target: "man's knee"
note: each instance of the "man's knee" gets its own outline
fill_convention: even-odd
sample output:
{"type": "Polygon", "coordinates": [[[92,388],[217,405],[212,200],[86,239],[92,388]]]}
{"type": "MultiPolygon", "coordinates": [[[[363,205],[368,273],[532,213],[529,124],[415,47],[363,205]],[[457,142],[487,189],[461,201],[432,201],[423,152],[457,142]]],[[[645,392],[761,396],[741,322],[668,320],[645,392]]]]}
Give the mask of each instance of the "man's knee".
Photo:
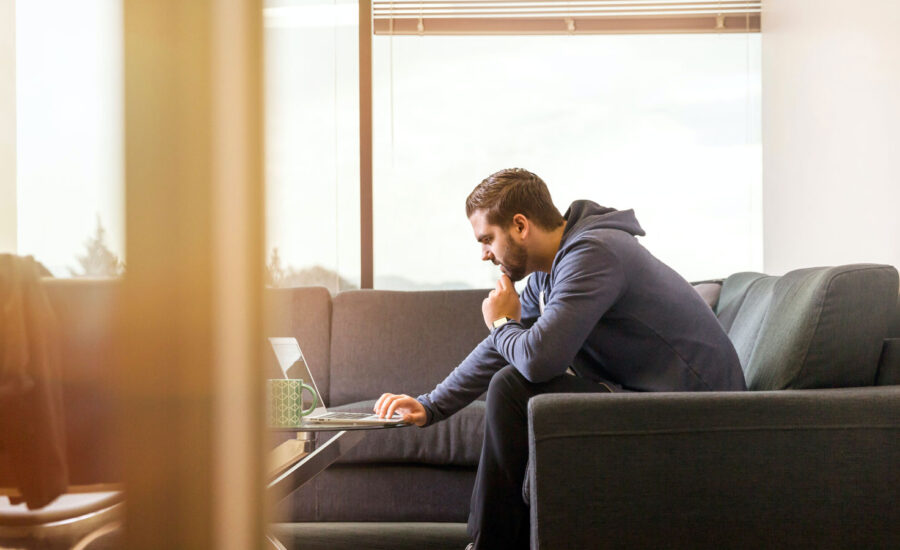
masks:
{"type": "Polygon", "coordinates": [[[508,366],[496,372],[492,378],[487,392],[485,405],[486,437],[489,425],[492,430],[503,430],[507,437],[521,438],[525,433],[528,400],[533,394],[526,379],[513,366],[508,366]]]}
{"type": "Polygon", "coordinates": [[[494,374],[490,382],[487,392],[488,396],[495,395],[499,393],[507,393],[512,389],[520,388],[526,380],[516,368],[511,365],[507,365],[494,374]]]}

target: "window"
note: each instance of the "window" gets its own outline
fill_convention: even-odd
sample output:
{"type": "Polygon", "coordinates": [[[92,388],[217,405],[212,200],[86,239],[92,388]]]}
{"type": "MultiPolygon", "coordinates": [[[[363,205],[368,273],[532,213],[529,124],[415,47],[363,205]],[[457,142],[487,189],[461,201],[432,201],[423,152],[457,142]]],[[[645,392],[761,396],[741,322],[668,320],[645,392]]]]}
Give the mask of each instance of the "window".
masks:
{"type": "Polygon", "coordinates": [[[78,1],[52,0],[43,2],[16,2],[16,76],[17,254],[34,256],[58,277],[115,275],[121,272],[124,257],[123,156],[122,14],[121,3],[115,0],[78,1]]]}
{"type": "Polygon", "coordinates": [[[374,105],[375,121],[374,230],[375,288],[490,288],[500,274],[496,267],[480,261],[480,251],[464,213],[464,199],[476,184],[495,170],[521,165],[545,179],[561,212],[575,199],[588,199],[620,209],[633,208],[648,235],[640,240],[651,252],[689,279],[703,279],[761,267],[760,34],[735,34],[525,36],[376,36],[374,40],[374,105]]]}
{"type": "MultiPolygon", "coordinates": [[[[633,208],[648,234],[642,244],[689,279],[703,279],[761,267],[760,48],[758,2],[724,2],[696,17],[661,17],[653,22],[642,13],[628,20],[630,32],[654,30],[646,26],[682,24],[684,31],[721,29],[724,34],[576,34],[591,26],[612,24],[575,17],[575,34],[499,35],[473,20],[424,17],[422,37],[411,23],[395,14],[394,36],[386,14],[404,2],[375,2],[373,49],[374,171],[374,287],[392,289],[491,287],[499,271],[483,262],[464,213],[464,198],[483,177],[502,168],[522,165],[545,178],[561,211],[573,200],[584,198],[621,209],[633,208]],[[463,35],[445,36],[449,25],[463,25],[463,35]]],[[[334,291],[358,287],[360,280],[360,215],[358,5],[348,0],[266,0],[267,222],[270,282],[285,285],[322,284],[334,291]]],[[[531,25],[527,17],[512,21],[517,25],[531,25]]]]}
{"type": "Polygon", "coordinates": [[[319,1],[269,1],[264,12],[266,59],[266,165],[267,187],[266,214],[269,283],[278,286],[322,285],[334,292],[359,286],[359,200],[358,15],[356,3],[345,0],[326,4],[319,1]]]}

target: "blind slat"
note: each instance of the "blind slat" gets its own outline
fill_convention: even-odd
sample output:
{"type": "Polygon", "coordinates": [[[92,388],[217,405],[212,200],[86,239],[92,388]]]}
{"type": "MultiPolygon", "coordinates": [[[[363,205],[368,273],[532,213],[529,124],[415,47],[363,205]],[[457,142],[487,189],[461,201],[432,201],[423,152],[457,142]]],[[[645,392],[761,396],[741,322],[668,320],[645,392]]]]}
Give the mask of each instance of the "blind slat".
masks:
{"type": "Polygon", "coordinates": [[[653,5],[658,6],[678,6],[689,5],[706,6],[712,8],[716,8],[720,6],[735,5],[760,6],[761,0],[624,0],[375,0],[373,7],[389,5],[398,6],[420,6],[437,5],[448,6],[497,5],[520,6],[539,4],[550,5],[592,5],[631,8],[637,6],[653,5]]]}
{"type": "MultiPolygon", "coordinates": [[[[665,12],[608,12],[598,13],[572,10],[567,12],[561,12],[554,10],[537,10],[510,15],[507,11],[445,11],[435,10],[424,12],[399,12],[391,14],[384,14],[384,19],[411,19],[440,17],[444,18],[449,17],[465,18],[472,17],[549,17],[553,16],[586,18],[609,17],[637,17],[641,16],[654,17],[688,15],[715,15],[717,14],[702,11],[684,10],[665,12]]],[[[718,14],[735,15],[748,13],[744,10],[724,10],[716,13],[718,14]]]]}
{"type": "Polygon", "coordinates": [[[731,32],[760,32],[760,0],[685,1],[687,0],[465,0],[458,2],[435,0],[376,0],[373,4],[374,34],[562,34],[597,33],[680,33],[731,32]]]}

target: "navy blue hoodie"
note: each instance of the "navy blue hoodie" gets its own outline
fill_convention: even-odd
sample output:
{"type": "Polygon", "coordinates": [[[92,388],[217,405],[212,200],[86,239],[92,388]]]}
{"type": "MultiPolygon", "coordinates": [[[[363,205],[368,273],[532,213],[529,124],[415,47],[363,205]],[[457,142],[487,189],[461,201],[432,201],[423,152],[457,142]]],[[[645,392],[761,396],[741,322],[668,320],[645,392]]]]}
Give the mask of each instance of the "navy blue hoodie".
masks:
{"type": "Polygon", "coordinates": [[[631,210],[619,211],[588,201],[575,201],[565,215],[567,223],[550,272],[533,272],[521,296],[522,322],[513,321],[493,330],[445,380],[430,393],[417,398],[428,411],[428,423],[439,421],[455,413],[485,391],[494,373],[509,363],[531,382],[542,382],[564,374],[569,367],[581,377],[632,391],[681,391],[746,390],[746,386],[737,354],[711,309],[687,281],[648,252],[634,237],[645,235],[631,210]]]}

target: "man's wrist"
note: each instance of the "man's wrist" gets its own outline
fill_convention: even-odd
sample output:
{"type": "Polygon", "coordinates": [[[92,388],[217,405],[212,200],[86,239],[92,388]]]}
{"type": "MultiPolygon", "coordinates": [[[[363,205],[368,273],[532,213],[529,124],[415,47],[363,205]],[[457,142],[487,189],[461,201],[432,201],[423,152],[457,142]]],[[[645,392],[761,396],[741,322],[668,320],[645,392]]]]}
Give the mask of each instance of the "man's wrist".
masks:
{"type": "Polygon", "coordinates": [[[510,316],[502,316],[492,321],[492,329],[496,329],[513,320],[510,316]]]}
{"type": "Polygon", "coordinates": [[[434,419],[434,414],[431,408],[428,403],[427,404],[421,395],[420,397],[416,399],[422,406],[424,408],[426,416],[426,422],[422,427],[428,426],[433,423],[434,419]]]}

